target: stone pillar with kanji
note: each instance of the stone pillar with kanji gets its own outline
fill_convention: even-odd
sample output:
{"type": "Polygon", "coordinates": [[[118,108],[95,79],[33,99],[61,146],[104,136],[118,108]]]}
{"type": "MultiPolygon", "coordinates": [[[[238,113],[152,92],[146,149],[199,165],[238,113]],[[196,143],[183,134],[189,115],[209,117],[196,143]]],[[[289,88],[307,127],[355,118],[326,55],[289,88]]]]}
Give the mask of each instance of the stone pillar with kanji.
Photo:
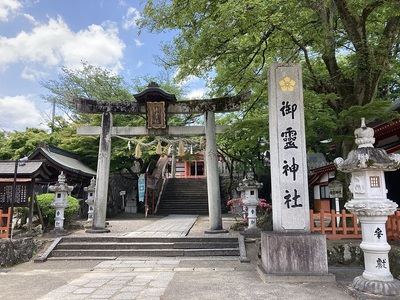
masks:
{"type": "Polygon", "coordinates": [[[55,227],[52,233],[59,235],[63,235],[67,233],[63,226],[64,226],[64,211],[69,205],[67,201],[67,198],[74,186],[68,186],[66,182],[66,175],[62,172],[58,177],[58,181],[55,185],[49,186],[49,191],[54,193],[54,201],[51,205],[55,210],[55,227]]]}
{"type": "Polygon", "coordinates": [[[400,154],[387,154],[384,149],[374,148],[374,130],[366,126],[364,117],[361,122],[361,127],[355,130],[355,142],[358,146],[358,148],[350,152],[347,159],[340,158],[336,158],[334,162],[338,170],[351,174],[351,182],[349,188],[353,195],[353,198],[345,204],[345,208],[357,216],[361,223],[362,233],[362,240],[360,247],[364,253],[364,261],[365,269],[362,275],[355,278],[353,282],[353,287],[358,290],[364,292],[387,296],[396,296],[400,295],[400,281],[394,279],[390,271],[388,253],[391,248],[387,241],[385,225],[389,215],[394,214],[398,205],[386,197],[387,192],[384,174],[385,171],[396,171],[400,166],[400,154]]]}
{"type": "Polygon", "coordinates": [[[259,269],[264,281],[274,280],[279,281],[307,281],[330,282],[335,280],[334,276],[328,273],[326,238],[323,234],[311,234],[310,229],[308,181],[306,150],[303,89],[301,65],[297,64],[281,64],[275,63],[269,68],[268,89],[270,158],[271,164],[271,192],[272,202],[273,232],[267,231],[261,232],[261,252],[262,264],[259,269]]]}

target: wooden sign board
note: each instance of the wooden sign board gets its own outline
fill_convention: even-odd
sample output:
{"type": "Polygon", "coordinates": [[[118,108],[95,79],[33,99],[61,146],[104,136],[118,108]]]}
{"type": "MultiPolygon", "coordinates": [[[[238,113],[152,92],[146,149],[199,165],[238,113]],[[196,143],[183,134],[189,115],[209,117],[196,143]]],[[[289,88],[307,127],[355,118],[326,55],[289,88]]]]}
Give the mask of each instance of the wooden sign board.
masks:
{"type": "MultiPolygon", "coordinates": [[[[29,182],[17,182],[16,185],[15,196],[15,200],[13,206],[16,207],[23,207],[28,206],[29,188],[29,182]]],[[[12,202],[13,187],[13,183],[11,182],[0,182],[0,207],[7,207],[11,206],[12,202]]]]}

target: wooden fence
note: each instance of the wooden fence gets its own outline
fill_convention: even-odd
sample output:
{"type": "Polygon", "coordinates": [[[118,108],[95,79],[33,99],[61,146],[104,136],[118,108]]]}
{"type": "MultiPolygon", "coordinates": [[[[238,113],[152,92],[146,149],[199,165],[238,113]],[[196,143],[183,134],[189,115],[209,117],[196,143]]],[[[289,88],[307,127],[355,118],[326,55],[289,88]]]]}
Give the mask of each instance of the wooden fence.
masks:
{"type": "MultiPolygon", "coordinates": [[[[318,232],[326,235],[327,239],[333,240],[357,238],[356,239],[362,238],[361,226],[356,215],[348,213],[344,210],[337,214],[333,209],[330,213],[322,212],[315,213],[310,209],[310,225],[311,232],[318,232]]],[[[389,216],[386,225],[387,240],[399,240],[400,234],[400,211],[396,211],[394,215],[389,216]]]]}
{"type": "Polygon", "coordinates": [[[400,212],[399,210],[395,212],[395,214],[388,217],[388,221],[386,223],[387,240],[392,240],[399,241],[400,239],[400,212]]]}
{"type": "Polygon", "coordinates": [[[11,217],[11,209],[9,208],[0,208],[0,238],[5,238],[9,237],[10,224],[9,221],[11,217]]]}

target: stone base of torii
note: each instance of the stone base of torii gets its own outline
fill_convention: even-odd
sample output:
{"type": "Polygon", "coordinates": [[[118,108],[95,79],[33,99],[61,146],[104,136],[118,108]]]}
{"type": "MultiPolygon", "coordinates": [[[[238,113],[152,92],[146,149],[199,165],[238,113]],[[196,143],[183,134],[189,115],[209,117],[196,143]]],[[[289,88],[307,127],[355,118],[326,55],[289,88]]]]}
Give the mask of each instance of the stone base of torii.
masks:
{"type": "Polygon", "coordinates": [[[207,180],[208,200],[210,227],[207,233],[222,233],[227,231],[222,228],[222,220],[216,137],[216,133],[221,133],[224,127],[215,125],[215,112],[230,112],[239,110],[241,103],[249,100],[250,92],[232,97],[226,97],[202,100],[176,101],[175,96],[164,91],[155,83],[150,83],[148,88],[134,96],[138,102],[128,101],[124,102],[104,101],[80,98],[73,99],[78,111],[86,113],[102,113],[102,127],[79,127],[77,133],[81,135],[100,135],[99,151],[96,181],[95,202],[92,228],[86,231],[92,233],[99,233],[110,232],[106,225],[106,215],[110,167],[111,147],[111,139],[112,135],[125,136],[153,136],[168,135],[172,136],[193,135],[205,135],[206,141],[205,157],[207,180]],[[185,126],[180,127],[167,125],[167,114],[200,114],[204,113],[205,126],[185,126]],[[112,113],[123,114],[146,114],[147,127],[113,127],[112,113]]]}

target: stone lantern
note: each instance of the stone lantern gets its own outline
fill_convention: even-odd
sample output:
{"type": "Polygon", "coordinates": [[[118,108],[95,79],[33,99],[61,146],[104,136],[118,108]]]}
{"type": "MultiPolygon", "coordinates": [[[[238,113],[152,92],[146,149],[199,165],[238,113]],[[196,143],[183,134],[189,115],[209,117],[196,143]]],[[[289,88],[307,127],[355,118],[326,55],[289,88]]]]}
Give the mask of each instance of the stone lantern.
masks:
{"type": "Polygon", "coordinates": [[[248,216],[248,227],[246,231],[249,233],[257,230],[256,221],[257,217],[256,213],[257,207],[260,203],[258,195],[258,190],[264,185],[255,180],[252,172],[248,172],[246,178],[243,179],[242,183],[239,183],[237,190],[241,192],[242,202],[247,208],[248,216]]]}
{"type": "Polygon", "coordinates": [[[389,264],[388,253],[391,248],[387,241],[385,224],[389,215],[393,215],[398,205],[386,197],[387,192],[385,182],[384,171],[394,171],[400,167],[400,154],[394,154],[388,155],[385,150],[372,147],[375,141],[373,128],[366,127],[364,117],[361,123],[361,127],[355,130],[355,141],[358,146],[358,148],[350,152],[347,159],[337,158],[334,162],[338,170],[344,172],[351,173],[351,182],[349,188],[353,195],[353,199],[345,204],[346,209],[357,216],[361,223],[362,233],[362,241],[360,247],[364,253],[364,260],[365,270],[362,275],[355,278],[353,282],[353,287],[358,290],[375,294],[390,296],[400,295],[400,281],[394,279],[390,271],[389,264]]]}
{"type": "Polygon", "coordinates": [[[64,223],[64,210],[69,206],[67,200],[68,195],[72,191],[73,187],[66,184],[66,177],[62,172],[58,177],[58,181],[55,185],[49,186],[49,191],[53,192],[55,193],[54,198],[54,202],[50,205],[56,209],[55,216],[55,224],[54,233],[59,234],[67,233],[66,232],[63,227],[64,223]]]}
{"type": "Polygon", "coordinates": [[[87,200],[84,201],[88,204],[88,217],[87,221],[91,221],[93,220],[94,204],[94,195],[96,187],[96,179],[93,177],[90,182],[90,185],[86,187],[84,187],[84,191],[87,192],[87,200]]]}

